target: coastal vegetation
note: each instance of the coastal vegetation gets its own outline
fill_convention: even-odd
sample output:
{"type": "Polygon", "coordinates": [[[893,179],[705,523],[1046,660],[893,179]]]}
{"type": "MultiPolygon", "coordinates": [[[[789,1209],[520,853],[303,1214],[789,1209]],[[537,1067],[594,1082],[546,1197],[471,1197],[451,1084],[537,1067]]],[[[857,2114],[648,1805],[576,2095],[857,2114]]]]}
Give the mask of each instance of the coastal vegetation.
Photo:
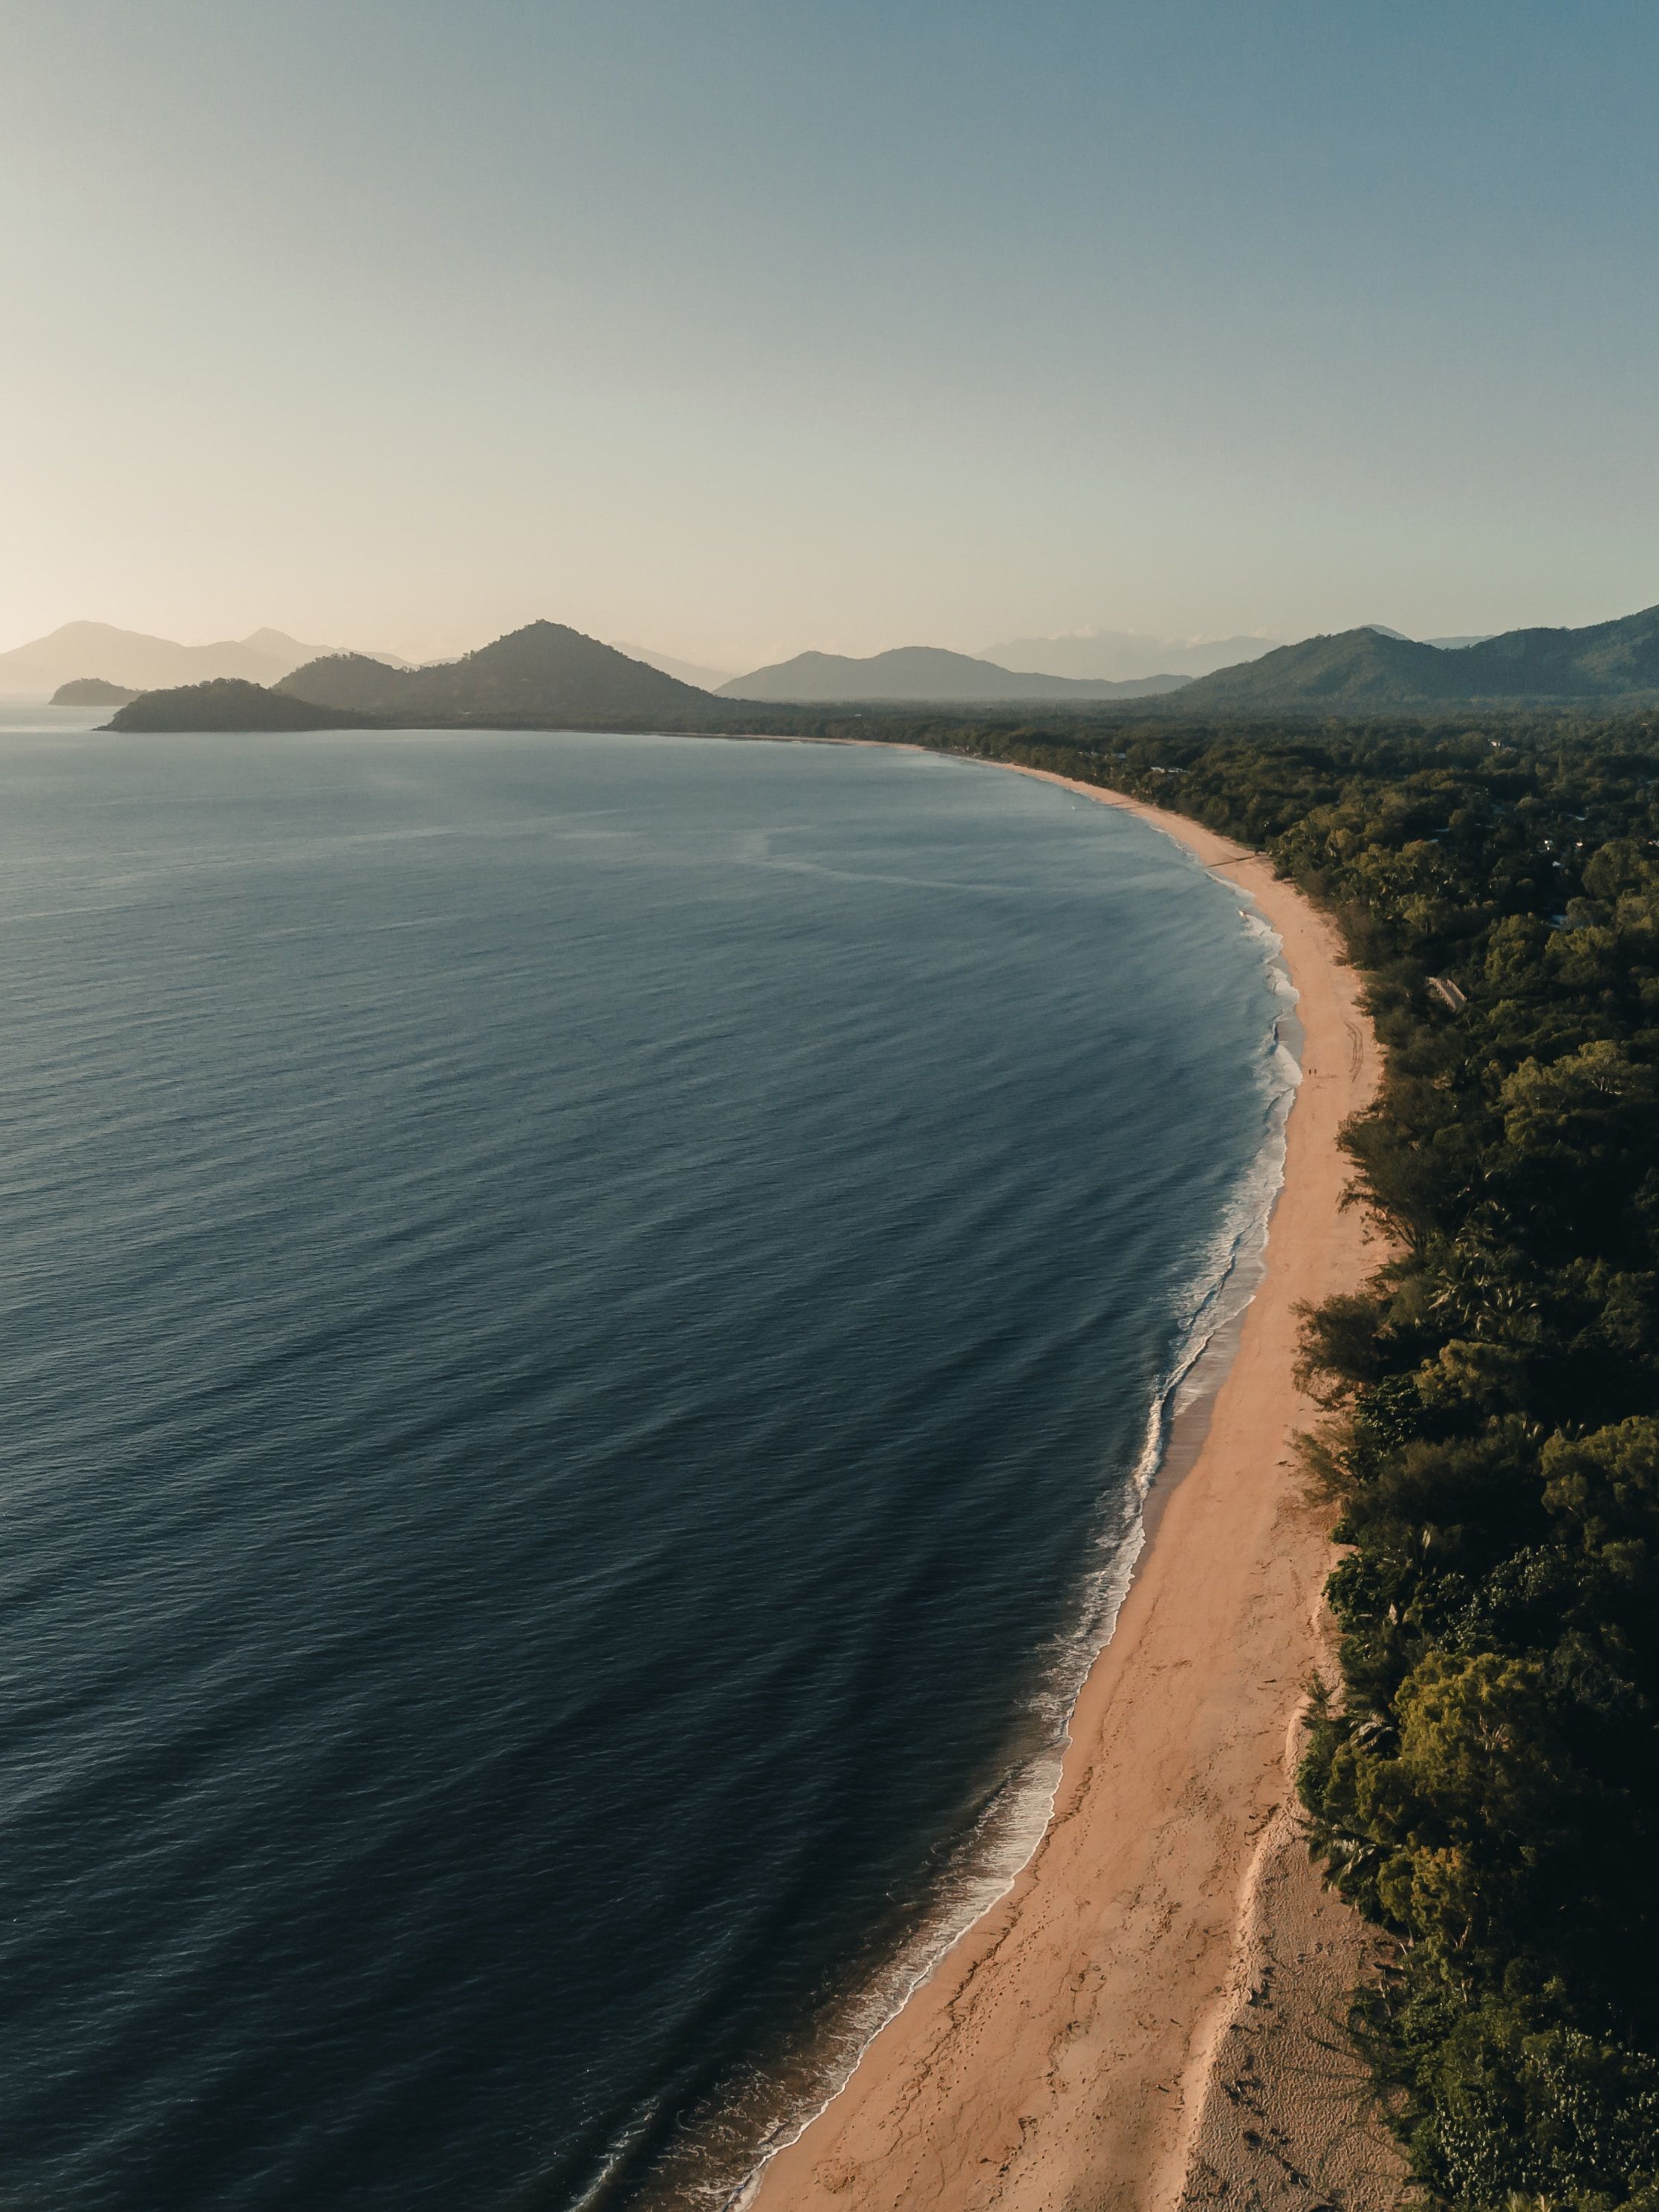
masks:
{"type": "Polygon", "coordinates": [[[1472,2212],[1656,2212],[1659,2205],[1659,717],[1609,722],[1515,718],[1474,726],[1122,726],[1093,732],[915,726],[911,741],[1048,769],[1138,795],[1256,846],[1338,920],[1366,985],[1387,1066],[1379,1099],[1346,1133],[1359,1194],[1389,1229],[1393,1255],[1365,1290],[1307,1316],[1305,1376],[1325,1415],[1303,1449],[1345,1551],[1328,1591],[1340,1635],[1340,1681],[1317,1686],[1301,1780],[1315,1848],[1342,1893],[1398,1939],[1396,1968],[1362,2000],[1361,2024],[1420,2179],[1436,2200],[1472,2212]]]}

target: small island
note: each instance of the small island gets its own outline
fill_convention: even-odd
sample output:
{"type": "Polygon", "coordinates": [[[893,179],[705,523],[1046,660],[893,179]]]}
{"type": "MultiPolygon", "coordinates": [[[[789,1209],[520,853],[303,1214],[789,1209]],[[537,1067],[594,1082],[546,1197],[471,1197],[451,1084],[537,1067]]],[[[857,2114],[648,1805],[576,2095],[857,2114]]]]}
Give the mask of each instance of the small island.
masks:
{"type": "Polygon", "coordinates": [[[53,706],[122,706],[136,699],[140,694],[135,690],[94,676],[68,680],[58,686],[49,702],[53,706]]]}

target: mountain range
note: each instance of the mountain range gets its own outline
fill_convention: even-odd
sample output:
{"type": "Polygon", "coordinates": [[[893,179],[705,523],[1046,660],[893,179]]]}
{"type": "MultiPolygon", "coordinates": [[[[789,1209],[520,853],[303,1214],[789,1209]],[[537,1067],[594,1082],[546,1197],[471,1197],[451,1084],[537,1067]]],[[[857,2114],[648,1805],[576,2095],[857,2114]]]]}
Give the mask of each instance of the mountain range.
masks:
{"type": "Polygon", "coordinates": [[[1182,690],[1182,712],[1244,714],[1320,709],[1336,713],[1442,706],[1624,699],[1659,692],[1659,606],[1617,620],[1576,629],[1534,628],[1509,631],[1462,646],[1415,641],[1374,626],[1315,637],[1196,680],[1182,690]]]}
{"type": "Polygon", "coordinates": [[[272,690],[244,681],[152,689],[118,711],[111,726],[127,729],[319,726],[316,717],[397,724],[764,730],[766,710],[791,705],[1081,707],[1143,702],[1140,712],[1245,718],[1284,714],[1352,714],[1556,702],[1638,704],[1659,701],[1659,606],[1616,621],[1576,629],[1523,629],[1463,645],[1416,641],[1375,626],[1306,640],[1193,680],[1170,675],[1122,684],[1027,675],[968,656],[921,647],[860,659],[811,653],[731,682],[714,695],[562,624],[538,621],[455,661],[414,669],[353,653],[321,655],[284,676],[272,690]]]}
{"type": "Polygon", "coordinates": [[[1196,678],[1253,659],[1273,648],[1281,641],[1244,635],[1211,639],[1173,639],[1146,634],[1092,628],[1087,630],[1055,635],[1020,637],[983,647],[979,657],[1010,670],[1089,680],[1134,681],[1161,674],[1196,678]]]}
{"type": "Polygon", "coordinates": [[[273,629],[259,629],[243,639],[193,647],[96,622],[72,622],[36,640],[0,654],[0,695],[48,697],[66,682],[95,678],[134,691],[189,684],[217,678],[237,678],[269,685],[328,648],[304,643],[273,629]]]}
{"type": "Polygon", "coordinates": [[[314,705],[410,724],[424,721],[487,723],[503,719],[658,719],[673,722],[698,711],[707,720],[711,695],[564,625],[538,620],[453,662],[401,670],[362,654],[335,654],[316,659],[283,678],[278,692],[314,705]]]}
{"type": "Polygon", "coordinates": [[[1180,688],[1186,678],[1162,672],[1135,681],[1081,680],[1040,673],[1020,673],[971,655],[932,647],[909,646],[862,659],[810,652],[737,678],[720,687],[719,696],[767,702],[816,703],[860,702],[980,702],[990,701],[1083,701],[1152,696],[1180,688]]]}

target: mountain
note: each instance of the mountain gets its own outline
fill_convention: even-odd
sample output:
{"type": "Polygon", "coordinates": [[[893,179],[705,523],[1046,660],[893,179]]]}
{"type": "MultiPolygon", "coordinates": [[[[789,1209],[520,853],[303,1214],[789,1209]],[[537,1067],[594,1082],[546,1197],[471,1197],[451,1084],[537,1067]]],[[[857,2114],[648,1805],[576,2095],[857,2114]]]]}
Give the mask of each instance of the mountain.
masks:
{"type": "Polygon", "coordinates": [[[1148,696],[1179,689],[1186,679],[1162,673],[1135,683],[1072,680],[1048,675],[1018,673],[972,656],[938,648],[900,647],[864,659],[808,652],[721,685],[721,697],[769,702],[929,702],[1059,700],[1084,701],[1148,696]]]}
{"type": "Polygon", "coordinates": [[[681,681],[713,693],[732,680],[733,672],[656,653],[623,641],[613,641],[613,649],[631,659],[641,661],[681,681]]]}
{"type": "MultiPolygon", "coordinates": [[[[1417,641],[1443,650],[1452,650],[1485,642],[1494,634],[1483,633],[1449,636],[1437,636],[1417,641]]],[[[1364,625],[1382,637],[1411,642],[1408,635],[1389,626],[1378,623],[1364,625]]]]}
{"type": "Polygon", "coordinates": [[[1370,627],[1310,639],[1194,682],[1182,696],[1182,711],[1361,710],[1514,702],[1626,700],[1659,690],[1659,606],[1619,620],[1578,629],[1522,629],[1455,647],[1410,641],[1370,627]]]}
{"type": "Polygon", "coordinates": [[[65,681],[94,677],[134,690],[191,684],[222,677],[271,684],[322,650],[269,629],[257,630],[245,639],[192,647],[99,623],[76,622],[0,655],[0,694],[47,696],[65,681]]]}
{"type": "Polygon", "coordinates": [[[50,702],[52,706],[119,706],[140,696],[137,690],[96,678],[82,678],[62,684],[52,695],[50,702]]]}
{"type": "Polygon", "coordinates": [[[368,718],[339,709],[323,708],[242,679],[220,678],[190,686],[149,690],[120,708],[105,727],[112,730],[134,732],[307,731],[364,725],[368,718]]]}
{"type": "Polygon", "coordinates": [[[710,708],[710,695],[563,625],[539,620],[453,662],[414,669],[398,669],[359,654],[333,655],[313,660],[282,680],[281,692],[317,705],[352,709],[410,725],[428,719],[443,723],[527,720],[579,726],[584,719],[653,720],[710,708]]]}
{"type": "MultiPolygon", "coordinates": [[[[1449,636],[1436,636],[1419,641],[1439,649],[1453,650],[1486,641],[1493,634],[1483,633],[1449,636]]],[[[1365,625],[1384,637],[1410,641],[1406,634],[1382,624],[1365,625]]]]}
{"type": "Polygon", "coordinates": [[[316,658],[283,678],[279,688],[285,694],[313,703],[349,712],[374,713],[374,702],[389,701],[405,676],[416,672],[397,669],[388,663],[366,655],[347,653],[316,658]]]}
{"type": "Polygon", "coordinates": [[[1271,651],[1279,641],[1240,635],[1218,639],[1174,640],[1145,634],[1091,628],[1081,632],[1016,639],[983,648],[981,658],[1011,670],[1090,680],[1145,680],[1158,672],[1197,678],[1271,651]]]}

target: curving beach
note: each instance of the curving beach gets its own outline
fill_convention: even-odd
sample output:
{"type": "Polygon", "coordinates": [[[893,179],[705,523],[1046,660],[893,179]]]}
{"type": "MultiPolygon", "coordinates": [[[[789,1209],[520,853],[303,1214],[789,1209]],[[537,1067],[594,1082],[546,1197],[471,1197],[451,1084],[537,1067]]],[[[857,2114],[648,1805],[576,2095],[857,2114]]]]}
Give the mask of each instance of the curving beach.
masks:
{"type": "Polygon", "coordinates": [[[1057,775],[1042,775],[1082,797],[1136,812],[1247,892],[1281,939],[1304,1032],[1303,1079],[1288,1123],[1285,1184],[1273,1216],[1266,1268],[1192,1470],[1170,1491],[1116,1626],[1079,1695],[1050,1826],[1009,1894],[961,1939],[868,2048],[844,2090],[764,2171],[752,2201],[763,2212],[823,2205],[849,2212],[904,2207],[1151,2211],[1225,2197],[1236,2183],[1257,2203],[1312,2181],[1356,2208],[1396,2168],[1358,2112],[1364,2089],[1334,2023],[1364,1939],[1306,1869],[1291,1811],[1291,1771],[1304,1686],[1325,1649],[1321,1590],[1332,1559],[1326,1518],[1301,1498],[1290,1439],[1311,1413],[1291,1381],[1300,1305],[1358,1285],[1376,1262],[1361,1211],[1342,1206],[1346,1177],[1338,1132],[1375,1090],[1377,1049],[1331,924],[1260,857],[1184,818],[1057,775]]]}

